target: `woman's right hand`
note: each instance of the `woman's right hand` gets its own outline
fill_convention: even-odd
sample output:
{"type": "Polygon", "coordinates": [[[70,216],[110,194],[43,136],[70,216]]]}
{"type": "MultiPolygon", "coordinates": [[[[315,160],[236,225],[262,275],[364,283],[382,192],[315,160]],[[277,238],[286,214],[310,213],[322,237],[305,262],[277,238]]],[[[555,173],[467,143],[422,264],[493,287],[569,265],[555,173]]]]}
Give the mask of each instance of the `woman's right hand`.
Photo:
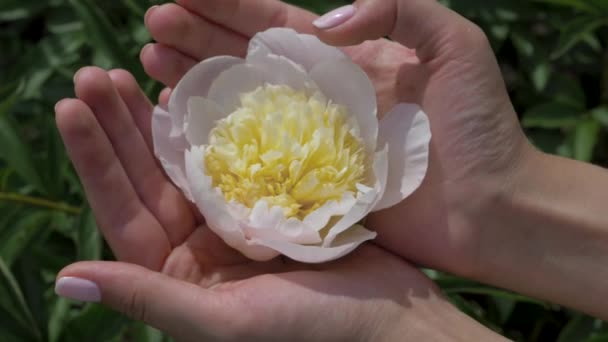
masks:
{"type": "Polygon", "coordinates": [[[276,0],[176,0],[178,4],[166,4],[148,12],[145,23],[158,43],[149,45],[142,51],[141,60],[148,74],[171,88],[189,68],[202,59],[221,54],[244,55],[248,39],[256,33],[273,26],[287,26],[303,33],[313,33],[332,45],[349,45],[343,49],[368,73],[376,88],[380,113],[384,113],[400,102],[420,103],[429,116],[433,137],[428,174],[421,188],[401,204],[373,215],[367,221],[367,226],[380,232],[376,242],[384,248],[411,261],[572,307],[603,318],[608,317],[605,305],[595,299],[608,297],[608,247],[608,217],[604,214],[607,200],[608,172],[599,168],[542,154],[533,148],[523,134],[506,90],[499,67],[485,35],[477,26],[433,0],[357,0],[353,8],[347,7],[313,26],[314,14],[276,0]],[[387,36],[394,40],[380,39],[387,36]]]}
{"type": "Polygon", "coordinates": [[[146,16],[146,24],[157,43],[143,47],[141,60],[148,74],[172,88],[187,70],[201,60],[220,54],[244,55],[251,35],[273,26],[287,26],[302,32],[316,34],[324,41],[337,45],[355,45],[344,49],[369,75],[376,87],[381,114],[400,102],[420,103],[430,117],[433,135],[429,169],[426,180],[417,192],[401,204],[372,216],[366,224],[379,232],[378,243],[385,248],[417,263],[474,278],[480,271],[480,237],[484,228],[475,219],[488,203],[511,186],[513,175],[522,161],[532,150],[521,130],[510,102],[495,58],[483,32],[472,23],[434,1],[428,0],[357,0],[355,15],[338,27],[322,30],[312,26],[316,16],[302,9],[274,0],[257,1],[241,0],[177,0],[177,4],[168,4],[150,9],[146,16]],[[394,42],[378,38],[390,36],[394,42]]]}

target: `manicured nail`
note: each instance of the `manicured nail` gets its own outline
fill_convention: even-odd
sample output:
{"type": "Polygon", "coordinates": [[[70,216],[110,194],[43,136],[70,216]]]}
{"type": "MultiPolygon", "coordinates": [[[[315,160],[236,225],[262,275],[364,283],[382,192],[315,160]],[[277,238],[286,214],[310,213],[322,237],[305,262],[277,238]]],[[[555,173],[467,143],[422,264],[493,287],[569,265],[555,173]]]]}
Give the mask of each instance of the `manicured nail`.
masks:
{"type": "Polygon", "coordinates": [[[144,22],[146,25],[147,26],[149,16],[159,7],[159,5],[155,5],[151,7],[146,11],[146,12],[144,16],[144,22]]]}
{"type": "Polygon", "coordinates": [[[356,9],[353,5],[349,5],[336,9],[324,15],[313,22],[313,25],[319,29],[324,30],[331,29],[343,24],[354,16],[356,9]]]}
{"type": "Polygon", "coordinates": [[[55,283],[55,291],[57,295],[73,300],[85,302],[99,302],[101,299],[101,293],[99,287],[95,283],[88,280],[74,277],[62,277],[55,283]]]}

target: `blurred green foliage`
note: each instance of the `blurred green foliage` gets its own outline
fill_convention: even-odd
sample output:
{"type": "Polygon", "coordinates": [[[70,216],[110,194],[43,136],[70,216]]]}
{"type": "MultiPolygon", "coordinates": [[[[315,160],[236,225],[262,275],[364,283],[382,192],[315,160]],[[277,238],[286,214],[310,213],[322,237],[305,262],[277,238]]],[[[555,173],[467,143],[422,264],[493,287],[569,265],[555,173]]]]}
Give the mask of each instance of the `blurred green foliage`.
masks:
{"type": "MultiPolygon", "coordinates": [[[[161,333],[96,305],[81,305],[57,298],[53,292],[54,277],[60,269],[73,261],[112,257],[97,231],[79,182],[67,158],[54,125],[53,106],[60,98],[73,96],[72,76],[79,67],[92,64],[107,68],[120,66],[133,72],[149,95],[155,95],[161,86],[145,77],[138,60],[139,50],[150,38],[143,25],[143,16],[147,7],[163,1],[117,0],[100,3],[90,0],[0,0],[0,341],[167,341],[161,333]]],[[[608,166],[607,132],[608,120],[608,0],[547,0],[525,1],[493,0],[443,0],[445,4],[479,24],[487,33],[497,54],[514,104],[531,141],[545,151],[608,166]]],[[[462,310],[489,327],[517,341],[608,342],[608,324],[579,313],[462,279],[427,271],[462,310]]],[[[339,0],[292,0],[297,4],[319,12],[347,3],[339,0]]]]}

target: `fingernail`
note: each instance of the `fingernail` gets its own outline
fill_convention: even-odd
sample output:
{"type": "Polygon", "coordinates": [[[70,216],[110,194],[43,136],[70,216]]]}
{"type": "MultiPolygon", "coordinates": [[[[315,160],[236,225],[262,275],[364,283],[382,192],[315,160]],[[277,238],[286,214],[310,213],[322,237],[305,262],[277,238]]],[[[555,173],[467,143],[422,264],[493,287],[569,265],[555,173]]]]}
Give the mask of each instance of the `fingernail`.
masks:
{"type": "Polygon", "coordinates": [[[153,45],[153,43],[149,43],[145,45],[143,45],[145,46],[141,49],[139,57],[141,61],[142,57],[146,54],[146,51],[150,49],[153,45]]]}
{"type": "Polygon", "coordinates": [[[155,6],[150,7],[146,12],[144,16],[144,22],[147,27],[147,25],[149,16],[160,6],[157,5],[153,5],[155,6]]]}
{"type": "Polygon", "coordinates": [[[324,15],[313,22],[313,25],[319,29],[326,30],[331,29],[343,24],[354,16],[356,9],[353,5],[348,5],[334,10],[324,15]]]}
{"type": "Polygon", "coordinates": [[[55,293],[60,296],[66,298],[78,301],[87,302],[99,302],[101,299],[101,293],[99,287],[94,282],[84,279],[73,277],[62,277],[55,283],[55,293]]]}
{"type": "Polygon", "coordinates": [[[74,75],[73,78],[73,83],[75,84],[77,82],[79,75],[84,68],[79,69],[74,75]]]}
{"type": "Polygon", "coordinates": [[[66,99],[63,99],[59,101],[55,104],[54,109],[55,115],[58,111],[58,109],[65,100],[66,102],[66,99]]]}

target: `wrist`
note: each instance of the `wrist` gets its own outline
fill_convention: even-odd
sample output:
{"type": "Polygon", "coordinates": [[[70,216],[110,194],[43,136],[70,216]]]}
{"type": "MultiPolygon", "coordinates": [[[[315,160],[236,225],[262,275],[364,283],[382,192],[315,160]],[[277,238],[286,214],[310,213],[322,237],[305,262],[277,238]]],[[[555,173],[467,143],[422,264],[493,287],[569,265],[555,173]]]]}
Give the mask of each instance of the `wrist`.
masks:
{"type": "Polygon", "coordinates": [[[605,206],[608,196],[604,189],[608,188],[608,174],[605,170],[591,165],[546,154],[533,150],[517,170],[507,188],[497,191],[492,201],[488,202],[478,219],[479,244],[477,280],[506,288],[531,296],[578,309],[592,315],[604,318],[608,317],[605,308],[592,298],[605,298],[608,293],[608,272],[605,267],[608,257],[608,220],[605,214],[605,206]]]}
{"type": "Polygon", "coordinates": [[[372,341],[388,342],[405,340],[410,341],[489,341],[507,341],[507,339],[485,327],[460,311],[442,297],[421,299],[417,304],[415,299],[407,308],[401,308],[400,313],[389,320],[384,320],[378,327],[376,333],[363,340],[372,341]]]}

